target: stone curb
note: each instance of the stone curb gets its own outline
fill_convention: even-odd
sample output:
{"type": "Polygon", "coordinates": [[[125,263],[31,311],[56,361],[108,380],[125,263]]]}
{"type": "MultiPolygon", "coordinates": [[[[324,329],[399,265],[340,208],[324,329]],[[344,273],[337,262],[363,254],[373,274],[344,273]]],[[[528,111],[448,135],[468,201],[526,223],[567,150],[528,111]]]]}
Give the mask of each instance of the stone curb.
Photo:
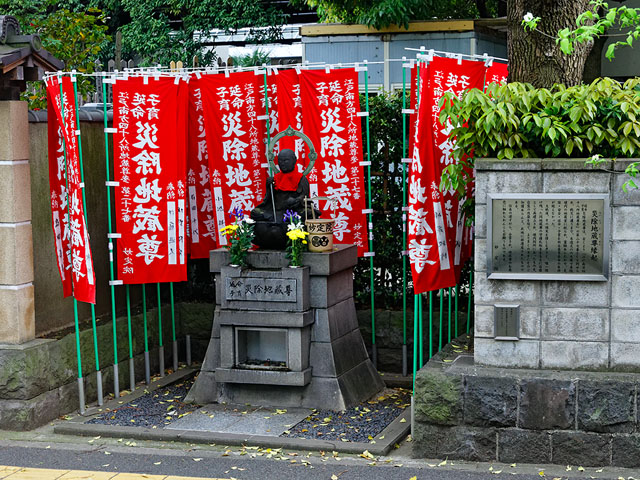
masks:
{"type": "Polygon", "coordinates": [[[59,434],[87,436],[99,436],[117,438],[125,438],[166,442],[177,442],[242,446],[252,446],[301,450],[317,450],[334,451],[345,453],[359,454],[367,450],[373,455],[380,456],[388,454],[409,432],[411,426],[409,409],[407,409],[380,433],[375,439],[376,443],[330,441],[296,438],[212,432],[205,432],[181,430],[171,430],[116,426],[111,425],[78,423],[77,417],[67,422],[54,426],[54,433],[59,434]]]}

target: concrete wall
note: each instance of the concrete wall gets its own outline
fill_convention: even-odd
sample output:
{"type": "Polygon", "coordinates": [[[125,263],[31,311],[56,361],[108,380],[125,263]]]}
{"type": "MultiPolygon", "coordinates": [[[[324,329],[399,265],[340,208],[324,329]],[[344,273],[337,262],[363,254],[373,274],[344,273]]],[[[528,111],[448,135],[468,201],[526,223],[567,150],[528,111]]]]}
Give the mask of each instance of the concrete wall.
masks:
{"type": "Polygon", "coordinates": [[[480,365],[554,369],[640,371],[640,297],[638,293],[640,285],[640,192],[624,193],[620,187],[625,180],[623,172],[628,162],[620,161],[606,167],[615,169],[617,173],[585,167],[584,160],[538,159],[527,161],[503,161],[484,159],[477,161],[475,268],[475,362],[480,365]],[[486,259],[487,237],[487,193],[608,193],[610,197],[611,220],[609,276],[607,281],[550,281],[488,280],[486,259]],[[520,305],[520,341],[495,341],[493,328],[494,308],[495,303],[514,303],[520,305]]]}

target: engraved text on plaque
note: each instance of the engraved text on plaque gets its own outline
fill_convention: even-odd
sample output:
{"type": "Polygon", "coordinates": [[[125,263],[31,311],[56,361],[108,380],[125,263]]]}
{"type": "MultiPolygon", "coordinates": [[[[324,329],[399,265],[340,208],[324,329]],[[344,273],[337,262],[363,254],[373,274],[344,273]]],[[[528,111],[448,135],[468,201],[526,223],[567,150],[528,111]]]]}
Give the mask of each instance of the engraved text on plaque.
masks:
{"type": "Polygon", "coordinates": [[[536,280],[550,279],[604,281],[608,277],[609,200],[606,194],[489,194],[487,209],[487,261],[488,279],[525,279],[536,280]]]}

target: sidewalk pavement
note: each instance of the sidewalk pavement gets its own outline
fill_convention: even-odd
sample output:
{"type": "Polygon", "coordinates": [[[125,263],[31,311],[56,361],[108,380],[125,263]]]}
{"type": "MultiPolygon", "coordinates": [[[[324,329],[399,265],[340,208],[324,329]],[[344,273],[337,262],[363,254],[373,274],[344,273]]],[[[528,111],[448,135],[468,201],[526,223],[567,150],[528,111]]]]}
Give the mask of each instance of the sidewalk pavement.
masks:
{"type": "Polygon", "coordinates": [[[75,470],[45,469],[37,468],[24,468],[0,465],[0,480],[79,480],[153,480],[229,480],[231,479],[192,477],[156,475],[129,473],[106,472],[75,470]]]}

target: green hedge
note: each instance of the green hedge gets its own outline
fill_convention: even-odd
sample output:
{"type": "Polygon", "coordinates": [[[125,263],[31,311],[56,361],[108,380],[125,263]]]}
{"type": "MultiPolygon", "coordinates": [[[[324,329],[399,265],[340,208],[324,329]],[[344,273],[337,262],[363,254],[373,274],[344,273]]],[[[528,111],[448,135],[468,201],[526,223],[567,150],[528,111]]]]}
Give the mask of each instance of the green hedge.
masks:
{"type": "MultiPolygon", "coordinates": [[[[517,83],[488,86],[486,93],[473,88],[460,99],[446,93],[440,122],[450,122],[454,126],[449,136],[455,140],[454,156],[459,160],[458,164],[448,166],[443,177],[443,187],[456,189],[463,194],[469,179],[467,167],[473,167],[473,158],[572,158],[591,157],[591,163],[597,163],[600,158],[637,157],[640,150],[640,78],[630,79],[623,84],[610,78],[599,78],[590,84],[568,87],[557,85],[550,89],[536,88],[529,84],[517,83]]],[[[626,170],[630,178],[624,187],[637,188],[634,179],[638,172],[638,163],[633,163],[626,170]]]]}

